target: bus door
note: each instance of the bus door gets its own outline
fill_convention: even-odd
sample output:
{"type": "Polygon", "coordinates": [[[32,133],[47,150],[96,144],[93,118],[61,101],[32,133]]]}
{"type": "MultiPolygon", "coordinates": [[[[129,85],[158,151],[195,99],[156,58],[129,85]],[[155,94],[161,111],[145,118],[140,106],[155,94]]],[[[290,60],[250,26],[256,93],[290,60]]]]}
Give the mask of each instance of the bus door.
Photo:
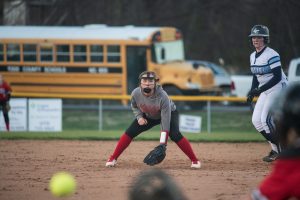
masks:
{"type": "Polygon", "coordinates": [[[127,64],[126,62],[127,68],[127,90],[129,94],[133,91],[133,89],[137,87],[139,83],[138,82],[138,77],[140,73],[147,70],[146,51],[147,47],[143,46],[127,46],[126,53],[127,51],[127,64]]]}

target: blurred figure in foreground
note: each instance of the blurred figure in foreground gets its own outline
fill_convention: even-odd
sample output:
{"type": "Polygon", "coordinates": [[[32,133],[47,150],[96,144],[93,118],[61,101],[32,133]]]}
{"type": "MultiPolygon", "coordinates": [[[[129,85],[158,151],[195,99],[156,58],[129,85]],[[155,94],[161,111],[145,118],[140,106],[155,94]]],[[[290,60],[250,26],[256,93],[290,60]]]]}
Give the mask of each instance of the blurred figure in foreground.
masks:
{"type": "Polygon", "coordinates": [[[9,85],[6,81],[4,81],[3,77],[0,73],[0,102],[1,110],[2,110],[5,122],[7,131],[11,130],[10,129],[9,118],[8,113],[10,109],[9,100],[10,100],[11,92],[12,91],[10,86],[9,85]]]}
{"type": "Polygon", "coordinates": [[[185,200],[187,199],[183,194],[172,178],[167,174],[161,170],[157,169],[152,169],[143,172],[137,176],[129,192],[129,200],[185,200]]]}
{"type": "Polygon", "coordinates": [[[278,101],[273,105],[272,110],[274,114],[274,118],[278,133],[280,143],[282,147],[282,151],[279,156],[277,161],[276,161],[272,172],[265,178],[257,189],[253,191],[251,196],[253,200],[280,200],[286,199],[293,200],[300,199],[300,82],[289,86],[287,90],[280,96],[278,101]]]}

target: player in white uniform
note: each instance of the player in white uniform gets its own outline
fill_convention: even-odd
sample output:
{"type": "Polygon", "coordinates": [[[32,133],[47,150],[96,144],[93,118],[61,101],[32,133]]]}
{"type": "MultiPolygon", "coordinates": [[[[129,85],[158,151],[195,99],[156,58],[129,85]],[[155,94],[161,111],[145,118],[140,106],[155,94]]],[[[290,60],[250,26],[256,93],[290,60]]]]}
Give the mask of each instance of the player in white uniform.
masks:
{"type": "Polygon", "coordinates": [[[278,139],[275,132],[275,128],[273,122],[272,116],[270,112],[270,107],[272,103],[276,98],[276,96],[282,89],[286,87],[287,81],[286,76],[282,70],[279,54],[276,51],[266,45],[270,42],[269,37],[269,31],[267,27],[262,25],[255,25],[251,30],[249,37],[253,46],[255,50],[250,56],[250,62],[251,70],[253,77],[251,89],[248,95],[247,102],[252,103],[253,98],[258,95],[258,99],[253,112],[252,118],[252,122],[254,126],[266,139],[270,144],[272,149],[270,153],[262,159],[264,160],[262,161],[269,162],[275,161],[277,157],[280,150],[278,139]]]}

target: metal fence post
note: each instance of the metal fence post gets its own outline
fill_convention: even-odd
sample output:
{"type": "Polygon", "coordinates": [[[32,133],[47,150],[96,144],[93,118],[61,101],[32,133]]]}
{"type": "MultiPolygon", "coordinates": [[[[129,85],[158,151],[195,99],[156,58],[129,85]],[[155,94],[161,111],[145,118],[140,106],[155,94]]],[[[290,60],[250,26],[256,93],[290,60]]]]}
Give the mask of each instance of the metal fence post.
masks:
{"type": "Polygon", "coordinates": [[[103,112],[102,99],[100,99],[99,102],[98,110],[99,116],[99,123],[98,121],[99,125],[98,123],[99,127],[99,131],[102,131],[103,129],[103,112]]]}
{"type": "Polygon", "coordinates": [[[26,98],[26,113],[27,111],[26,115],[28,116],[26,116],[27,120],[26,125],[26,131],[29,131],[29,98],[26,98]]]}
{"type": "Polygon", "coordinates": [[[211,133],[211,102],[209,101],[207,101],[207,132],[210,133],[211,133]]]}

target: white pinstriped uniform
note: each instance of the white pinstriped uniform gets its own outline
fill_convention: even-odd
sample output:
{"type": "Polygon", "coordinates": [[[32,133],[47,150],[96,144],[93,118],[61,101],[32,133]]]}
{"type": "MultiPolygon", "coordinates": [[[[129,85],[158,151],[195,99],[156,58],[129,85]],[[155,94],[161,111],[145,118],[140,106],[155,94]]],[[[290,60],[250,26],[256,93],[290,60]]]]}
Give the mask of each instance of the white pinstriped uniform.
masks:
{"type": "MultiPolygon", "coordinates": [[[[274,132],[274,127],[271,116],[269,113],[270,107],[272,103],[276,98],[276,97],[282,88],[286,87],[287,83],[287,79],[285,75],[281,68],[282,76],[281,81],[269,89],[261,93],[258,99],[253,112],[252,118],[252,122],[256,129],[260,132],[264,130],[268,134],[274,132]]],[[[262,54],[256,58],[255,56],[256,52],[253,52],[250,56],[251,72],[256,76],[259,83],[259,87],[267,83],[273,76],[271,70],[277,67],[281,67],[280,57],[278,53],[271,48],[267,47],[262,54]]]]}

